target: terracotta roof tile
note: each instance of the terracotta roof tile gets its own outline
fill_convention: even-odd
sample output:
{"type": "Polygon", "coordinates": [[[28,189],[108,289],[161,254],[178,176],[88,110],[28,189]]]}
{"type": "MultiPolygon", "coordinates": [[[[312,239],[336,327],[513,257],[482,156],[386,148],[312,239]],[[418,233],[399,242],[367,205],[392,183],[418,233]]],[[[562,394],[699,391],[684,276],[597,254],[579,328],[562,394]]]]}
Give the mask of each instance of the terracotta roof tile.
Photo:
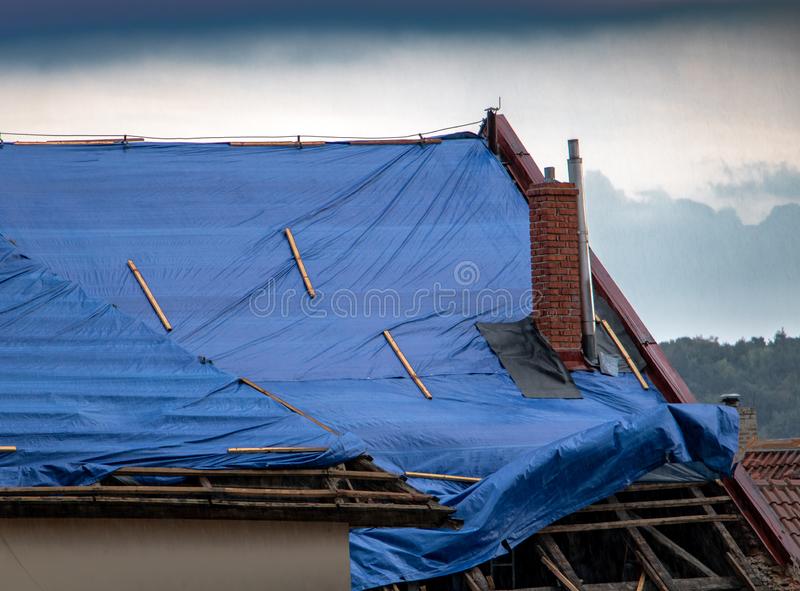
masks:
{"type": "Polygon", "coordinates": [[[781,521],[786,532],[800,545],[800,450],[793,446],[798,440],[788,440],[784,448],[783,442],[777,441],[760,442],[754,449],[747,449],[742,460],[742,464],[754,480],[765,498],[781,521]]]}

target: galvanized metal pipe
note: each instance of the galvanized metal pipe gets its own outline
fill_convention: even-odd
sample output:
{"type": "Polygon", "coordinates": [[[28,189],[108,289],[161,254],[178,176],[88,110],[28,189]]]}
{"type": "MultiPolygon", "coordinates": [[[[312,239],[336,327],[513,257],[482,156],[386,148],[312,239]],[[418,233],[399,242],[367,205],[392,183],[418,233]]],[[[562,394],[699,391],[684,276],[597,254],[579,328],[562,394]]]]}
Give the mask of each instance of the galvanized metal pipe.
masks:
{"type": "Polygon", "coordinates": [[[579,244],[579,267],[581,290],[582,338],[582,346],[584,354],[588,359],[593,360],[597,359],[595,328],[595,319],[592,278],[589,253],[589,240],[583,180],[583,168],[578,139],[569,139],[568,144],[569,158],[567,162],[569,182],[574,184],[578,191],[578,222],[579,244]]]}

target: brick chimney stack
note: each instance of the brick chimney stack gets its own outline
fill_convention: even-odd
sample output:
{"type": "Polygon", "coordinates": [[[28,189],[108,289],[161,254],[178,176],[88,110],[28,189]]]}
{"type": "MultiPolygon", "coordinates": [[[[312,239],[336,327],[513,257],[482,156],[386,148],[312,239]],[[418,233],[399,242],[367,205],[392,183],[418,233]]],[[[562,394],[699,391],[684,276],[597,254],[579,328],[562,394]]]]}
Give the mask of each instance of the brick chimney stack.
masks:
{"type": "Polygon", "coordinates": [[[533,298],[533,318],[537,327],[558,354],[569,369],[576,369],[583,366],[581,319],[581,292],[579,262],[578,206],[578,189],[572,184],[545,179],[544,183],[530,185],[526,193],[529,200],[533,298]]]}

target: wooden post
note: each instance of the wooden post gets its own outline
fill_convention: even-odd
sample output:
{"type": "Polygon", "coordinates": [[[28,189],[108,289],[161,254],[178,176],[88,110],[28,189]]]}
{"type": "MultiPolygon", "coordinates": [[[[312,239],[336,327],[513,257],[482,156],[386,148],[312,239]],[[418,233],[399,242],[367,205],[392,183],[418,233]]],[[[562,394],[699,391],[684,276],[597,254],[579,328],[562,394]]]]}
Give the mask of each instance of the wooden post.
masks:
{"type": "Polygon", "coordinates": [[[309,295],[312,299],[316,297],[316,293],[313,287],[296,244],[291,230],[287,227],[284,231],[288,241],[297,266],[309,295]]]}
{"type": "Polygon", "coordinates": [[[388,330],[384,330],[383,334],[392,349],[411,378],[426,398],[431,400],[432,396],[420,379],[404,355],[400,350],[397,344],[388,330]]]}
{"type": "Polygon", "coordinates": [[[171,331],[172,327],[148,286],[142,275],[132,260],[127,261],[128,266],[156,314],[167,332],[171,331]]]}
{"type": "Polygon", "coordinates": [[[492,153],[496,154],[498,153],[496,120],[496,112],[492,109],[487,109],[486,128],[487,141],[489,149],[492,153]]]}

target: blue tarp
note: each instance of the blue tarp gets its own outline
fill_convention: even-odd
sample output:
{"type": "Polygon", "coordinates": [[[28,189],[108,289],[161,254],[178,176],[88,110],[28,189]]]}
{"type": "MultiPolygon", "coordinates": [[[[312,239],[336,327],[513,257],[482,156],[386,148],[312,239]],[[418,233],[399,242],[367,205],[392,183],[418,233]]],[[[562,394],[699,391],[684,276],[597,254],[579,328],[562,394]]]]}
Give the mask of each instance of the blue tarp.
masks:
{"type": "MultiPolygon", "coordinates": [[[[484,477],[476,486],[414,478],[410,483],[456,507],[462,530],[362,529],[350,534],[354,589],[460,571],[504,552],[541,527],[619,489],[665,462],[699,462],[720,474],[730,470],[737,434],[736,412],[726,407],[666,404],[656,390],[643,391],[630,375],[573,374],[583,400],[524,399],[475,327],[475,323],[519,320],[531,311],[528,207],[501,165],[479,139],[459,137],[427,145],[328,145],[316,147],[232,147],[220,144],[135,144],[128,146],[5,146],[0,152],[0,232],[18,245],[5,253],[0,278],[0,323],[4,355],[0,361],[0,444],[22,444],[28,452],[2,458],[7,482],[86,483],[117,465],[153,462],[171,465],[227,467],[232,459],[218,450],[229,445],[328,445],[327,456],[279,458],[291,462],[336,462],[365,450],[388,471],[423,471],[484,477]],[[235,382],[236,375],[251,378],[344,433],[337,439],[235,382]],[[175,328],[167,336],[125,264],[134,259],[175,328]],[[388,328],[434,396],[427,401],[412,383],[381,334],[388,328]],[[309,299],[282,230],[292,229],[318,296],[309,299]]],[[[238,460],[264,466],[273,458],[262,456],[238,460]]]]}

